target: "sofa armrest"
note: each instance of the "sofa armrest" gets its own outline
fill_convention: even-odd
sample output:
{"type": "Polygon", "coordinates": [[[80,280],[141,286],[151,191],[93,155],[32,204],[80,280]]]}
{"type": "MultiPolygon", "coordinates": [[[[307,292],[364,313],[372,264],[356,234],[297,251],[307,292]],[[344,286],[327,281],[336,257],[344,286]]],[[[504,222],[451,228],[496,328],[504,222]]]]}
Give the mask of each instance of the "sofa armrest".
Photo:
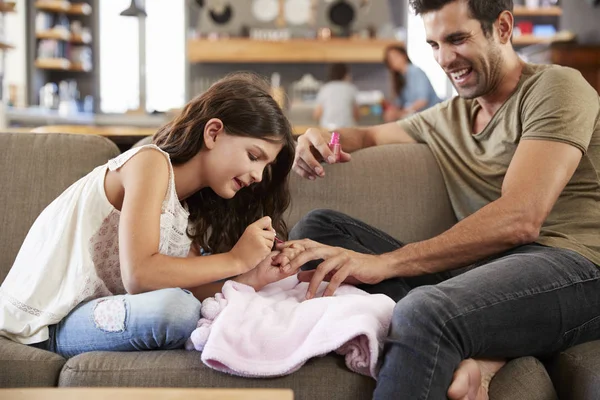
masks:
{"type": "Polygon", "coordinates": [[[328,208],[343,212],[380,229],[405,243],[421,240],[437,235],[452,226],[456,221],[440,170],[429,148],[422,144],[407,145],[407,144],[372,147],[353,153],[351,162],[342,164],[325,165],[326,176],[313,181],[302,178],[293,173],[290,179],[292,203],[287,215],[288,228],[292,227],[302,216],[313,209],[328,208]]]}

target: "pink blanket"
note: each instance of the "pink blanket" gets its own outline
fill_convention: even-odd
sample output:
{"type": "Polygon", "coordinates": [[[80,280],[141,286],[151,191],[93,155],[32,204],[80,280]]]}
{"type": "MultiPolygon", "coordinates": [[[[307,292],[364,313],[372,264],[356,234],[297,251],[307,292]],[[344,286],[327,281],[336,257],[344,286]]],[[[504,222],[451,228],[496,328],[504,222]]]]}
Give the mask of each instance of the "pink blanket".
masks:
{"type": "Polygon", "coordinates": [[[371,295],[350,285],[342,285],[332,297],[320,297],[326,286],[322,283],[314,299],[304,300],[308,284],[300,282],[293,276],[267,286],[258,292],[246,285],[231,281],[225,283],[222,292],[204,301],[202,305],[202,318],[186,345],[186,349],[202,351],[201,359],[208,366],[219,371],[246,377],[271,377],[289,374],[299,369],[308,359],[334,351],[345,356],[347,366],[353,371],[375,378],[378,371],[378,358],[383,339],[387,334],[395,301],[384,295],[371,295]]]}

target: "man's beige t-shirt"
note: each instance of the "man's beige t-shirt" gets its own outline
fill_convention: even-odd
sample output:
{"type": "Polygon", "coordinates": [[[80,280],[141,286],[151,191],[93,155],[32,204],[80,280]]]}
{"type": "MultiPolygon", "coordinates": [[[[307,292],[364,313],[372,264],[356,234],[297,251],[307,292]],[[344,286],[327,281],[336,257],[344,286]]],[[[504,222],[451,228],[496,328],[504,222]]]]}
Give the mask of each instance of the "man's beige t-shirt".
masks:
{"type": "Polygon", "coordinates": [[[431,149],[441,169],[452,206],[458,219],[462,220],[501,196],[502,182],[520,140],[551,140],[569,144],[581,150],[583,157],[573,176],[561,194],[542,227],[537,243],[548,246],[573,250],[600,266],[600,98],[595,90],[586,82],[578,71],[566,67],[526,64],[516,90],[495,114],[484,130],[477,134],[472,134],[473,121],[480,107],[476,100],[468,100],[457,97],[398,123],[414,140],[427,144],[431,149]]]}

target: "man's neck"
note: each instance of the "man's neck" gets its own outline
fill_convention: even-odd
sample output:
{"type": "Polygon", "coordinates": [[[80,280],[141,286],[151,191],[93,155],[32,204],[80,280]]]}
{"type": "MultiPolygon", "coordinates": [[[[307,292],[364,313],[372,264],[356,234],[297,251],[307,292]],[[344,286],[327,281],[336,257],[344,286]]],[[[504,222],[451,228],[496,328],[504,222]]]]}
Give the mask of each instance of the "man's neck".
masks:
{"type": "Polygon", "coordinates": [[[513,52],[510,57],[510,61],[507,62],[501,74],[496,87],[487,94],[476,99],[485,114],[492,117],[496,112],[512,94],[516,89],[519,83],[522,71],[525,63],[513,52]]]}

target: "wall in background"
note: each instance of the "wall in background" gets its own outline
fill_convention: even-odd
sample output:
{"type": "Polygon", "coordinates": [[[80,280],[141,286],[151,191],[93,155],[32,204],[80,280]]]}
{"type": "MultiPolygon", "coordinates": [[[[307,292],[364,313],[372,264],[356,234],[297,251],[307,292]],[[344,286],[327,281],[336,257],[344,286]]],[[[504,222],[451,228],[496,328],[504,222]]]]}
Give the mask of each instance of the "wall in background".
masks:
{"type": "Polygon", "coordinates": [[[593,7],[590,0],[562,0],[561,5],[563,9],[563,14],[561,18],[561,29],[569,30],[577,34],[579,43],[590,44],[600,44],[600,5],[593,7]]]}
{"type": "Polygon", "coordinates": [[[26,101],[27,91],[27,77],[26,73],[27,69],[26,58],[26,11],[25,13],[26,0],[14,0],[16,3],[16,8],[17,12],[5,14],[5,19],[6,23],[5,30],[6,41],[14,45],[15,48],[7,51],[6,56],[4,87],[5,98],[8,99],[8,89],[9,85],[16,85],[17,89],[17,106],[24,106],[26,101]]]}
{"type": "MultiPolygon", "coordinates": [[[[268,77],[275,72],[281,73],[281,83],[288,94],[291,83],[298,80],[305,74],[309,73],[319,80],[326,81],[327,71],[327,65],[323,64],[221,64],[202,63],[204,64],[189,64],[188,77],[189,86],[187,92],[189,98],[199,94],[200,89],[204,86],[203,82],[214,80],[228,73],[242,70],[255,72],[268,77]]],[[[378,28],[386,24],[393,26],[406,26],[407,11],[407,1],[388,0],[386,5],[382,0],[372,0],[371,10],[367,18],[361,21],[360,27],[373,25],[378,28]]],[[[360,90],[382,90],[387,96],[389,91],[389,76],[387,70],[383,64],[383,53],[382,56],[382,64],[349,64],[354,82],[360,90]]],[[[199,16],[197,8],[191,7],[188,11],[188,26],[193,30],[199,21],[205,21],[199,16]]]]}

